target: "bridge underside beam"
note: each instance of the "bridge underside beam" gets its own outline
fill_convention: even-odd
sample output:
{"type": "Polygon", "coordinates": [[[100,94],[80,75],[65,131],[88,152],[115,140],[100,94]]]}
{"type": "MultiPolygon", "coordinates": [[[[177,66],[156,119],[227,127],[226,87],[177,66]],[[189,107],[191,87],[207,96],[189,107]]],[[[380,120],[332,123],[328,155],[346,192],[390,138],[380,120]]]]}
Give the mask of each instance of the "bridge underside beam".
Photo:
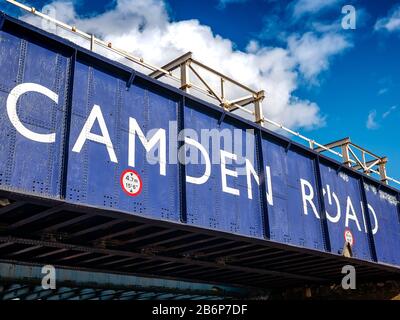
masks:
{"type": "Polygon", "coordinates": [[[0,216],[0,260],[39,265],[51,264],[59,268],[76,268],[93,272],[119,273],[129,276],[151,277],[212,284],[217,286],[226,285],[265,290],[273,288],[292,287],[311,284],[326,284],[340,282],[343,276],[341,272],[343,265],[354,265],[358,273],[357,280],[392,279],[399,277],[399,269],[394,267],[314,250],[287,245],[261,239],[257,239],[180,224],[146,218],[113,211],[66,204],[60,201],[45,202],[41,199],[17,194],[4,194],[0,192],[0,196],[7,197],[12,208],[0,216]]]}

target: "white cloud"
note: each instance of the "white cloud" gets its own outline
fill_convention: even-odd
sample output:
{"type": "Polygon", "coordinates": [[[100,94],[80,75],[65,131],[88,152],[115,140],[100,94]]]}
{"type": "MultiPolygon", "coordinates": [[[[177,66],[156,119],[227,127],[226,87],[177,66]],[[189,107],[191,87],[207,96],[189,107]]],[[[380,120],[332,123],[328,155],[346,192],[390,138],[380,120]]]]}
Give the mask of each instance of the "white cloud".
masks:
{"type": "Polygon", "coordinates": [[[400,31],[400,5],[397,5],[399,6],[393,8],[388,16],[380,19],[376,22],[375,26],[375,30],[385,30],[389,32],[400,31]]]}
{"type": "Polygon", "coordinates": [[[246,51],[250,53],[256,53],[258,50],[259,52],[260,46],[259,42],[255,40],[251,40],[246,47],[246,51]]]}
{"type": "Polygon", "coordinates": [[[376,118],[377,114],[376,110],[371,110],[368,115],[366,125],[367,129],[373,130],[378,128],[379,126],[377,122],[376,123],[376,118]]]}
{"type": "Polygon", "coordinates": [[[378,95],[382,95],[388,92],[389,89],[387,88],[383,88],[378,91],[378,95]]]}
{"type": "Polygon", "coordinates": [[[390,107],[387,111],[383,113],[382,118],[384,119],[386,118],[393,112],[397,109],[397,106],[394,106],[390,107]]]}
{"type": "MultiPolygon", "coordinates": [[[[341,2],[341,0],[299,0],[294,4],[293,9],[293,17],[295,18],[299,18],[305,14],[312,13],[316,13],[322,10],[330,7],[341,2]]],[[[339,9],[338,12],[340,12],[339,9]]]]}
{"type": "Polygon", "coordinates": [[[289,48],[299,65],[300,70],[307,79],[311,80],[317,76],[320,72],[329,68],[329,58],[341,52],[350,46],[350,43],[342,36],[335,33],[326,33],[319,37],[313,33],[309,32],[301,36],[293,36],[289,37],[288,42],[289,48]]]}
{"type": "MultiPolygon", "coordinates": [[[[209,26],[203,25],[197,20],[190,20],[171,22],[166,9],[165,4],[162,0],[117,0],[116,7],[100,15],[82,18],[78,16],[71,2],[57,1],[51,3],[56,9],[58,19],[112,42],[114,47],[118,47],[144,58],[147,61],[160,66],[186,52],[192,51],[195,58],[256,89],[266,89],[266,98],[263,103],[265,115],[292,128],[312,128],[325,124],[317,103],[295,97],[294,92],[299,86],[299,76],[313,81],[322,72],[328,68],[330,59],[350,45],[341,35],[329,33],[318,36],[313,33],[307,33],[302,36],[291,36],[287,47],[265,47],[254,41],[250,42],[246,51],[235,50],[232,41],[215,34],[209,26]]],[[[28,15],[23,18],[37,24],[39,22],[28,15]]],[[[70,37],[70,32],[61,35],[70,37]]]]}
{"type": "Polygon", "coordinates": [[[366,125],[367,129],[368,129],[372,130],[377,129],[380,127],[380,123],[378,122],[384,122],[382,121],[389,117],[389,115],[396,111],[397,107],[397,105],[394,105],[392,106],[380,116],[380,114],[378,117],[378,114],[376,110],[371,110],[368,115],[366,125]],[[379,121],[378,119],[379,117],[379,121]]]}

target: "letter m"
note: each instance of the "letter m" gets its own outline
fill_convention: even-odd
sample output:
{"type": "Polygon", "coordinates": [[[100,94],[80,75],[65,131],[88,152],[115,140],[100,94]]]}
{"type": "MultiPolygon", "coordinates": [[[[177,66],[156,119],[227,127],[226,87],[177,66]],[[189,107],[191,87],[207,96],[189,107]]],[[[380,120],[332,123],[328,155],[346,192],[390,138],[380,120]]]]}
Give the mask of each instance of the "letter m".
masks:
{"type": "MultiPolygon", "coordinates": [[[[144,147],[148,154],[157,144],[158,146],[159,154],[158,161],[160,165],[160,175],[166,175],[166,133],[164,128],[157,129],[150,139],[147,139],[137,122],[135,118],[129,118],[129,143],[128,162],[128,166],[135,167],[135,150],[136,134],[144,147]]],[[[147,159],[150,163],[148,156],[147,159]]]]}

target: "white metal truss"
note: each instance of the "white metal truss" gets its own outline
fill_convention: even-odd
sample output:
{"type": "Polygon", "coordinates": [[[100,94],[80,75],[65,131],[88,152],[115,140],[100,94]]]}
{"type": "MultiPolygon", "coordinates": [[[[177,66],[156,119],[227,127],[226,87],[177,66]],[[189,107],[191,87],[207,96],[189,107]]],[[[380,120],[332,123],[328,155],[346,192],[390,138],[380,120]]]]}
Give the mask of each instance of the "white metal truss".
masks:
{"type": "MultiPolygon", "coordinates": [[[[194,59],[191,52],[189,52],[163,66],[162,69],[170,72],[170,73],[176,69],[180,69],[180,78],[181,84],[180,89],[189,92],[190,88],[194,88],[215,99],[219,102],[220,106],[229,111],[241,110],[251,114],[255,117],[255,122],[262,123],[263,119],[262,106],[262,100],[265,98],[264,91],[256,91],[217,71],[194,59]],[[229,83],[246,92],[246,95],[235,99],[229,99],[226,96],[226,83],[229,83]],[[212,75],[217,81],[211,81],[214,83],[219,83],[220,87],[216,89],[214,85],[202,75],[200,70],[205,71],[212,75]],[[195,84],[191,81],[189,70],[193,74],[203,87],[195,84]],[[254,112],[244,107],[253,103],[254,112]]],[[[165,75],[166,74],[158,70],[150,73],[150,76],[157,79],[165,75]]]]}
{"type": "MultiPolygon", "coordinates": [[[[351,167],[356,170],[361,170],[368,175],[372,172],[378,172],[380,178],[383,183],[388,183],[388,178],[386,172],[387,157],[381,157],[351,142],[349,137],[343,139],[326,144],[325,147],[332,150],[332,149],[339,148],[341,149],[342,158],[345,165],[351,167]]],[[[319,152],[324,152],[325,148],[319,147],[313,150],[319,152]]]]}
{"type": "Polygon", "coordinates": [[[262,110],[262,102],[265,96],[264,90],[256,91],[241,83],[217,71],[194,59],[191,52],[185,54],[168,63],[161,68],[147,62],[142,58],[115,47],[111,43],[97,38],[93,35],[80,30],[73,26],[66,24],[38,11],[34,8],[20,3],[14,0],[5,0],[8,2],[63,29],[71,32],[89,41],[90,50],[95,51],[96,46],[107,49],[111,52],[128,60],[150,71],[149,76],[157,79],[165,77],[178,83],[180,89],[192,94],[199,93],[217,100],[221,107],[230,112],[238,110],[242,111],[254,117],[254,121],[262,126],[269,124],[299,138],[307,143],[310,149],[320,152],[328,152],[338,157],[342,158],[344,164],[356,170],[360,170],[368,175],[372,173],[378,175],[383,183],[393,182],[400,185],[400,181],[386,175],[386,168],[387,158],[378,156],[367,150],[351,142],[349,138],[323,145],[264,116],[262,110]],[[237,98],[228,97],[225,89],[227,83],[236,87],[247,94],[237,98]],[[208,72],[208,77],[203,76],[202,71],[208,72]],[[179,69],[178,75],[173,74],[173,71],[179,69]],[[189,77],[193,75],[197,83],[189,77]],[[215,88],[215,83],[219,83],[219,88],[215,88]],[[252,104],[252,110],[246,107],[252,104]],[[215,78],[210,82],[210,75],[215,78]],[[334,149],[341,148],[341,152],[334,149]]]}

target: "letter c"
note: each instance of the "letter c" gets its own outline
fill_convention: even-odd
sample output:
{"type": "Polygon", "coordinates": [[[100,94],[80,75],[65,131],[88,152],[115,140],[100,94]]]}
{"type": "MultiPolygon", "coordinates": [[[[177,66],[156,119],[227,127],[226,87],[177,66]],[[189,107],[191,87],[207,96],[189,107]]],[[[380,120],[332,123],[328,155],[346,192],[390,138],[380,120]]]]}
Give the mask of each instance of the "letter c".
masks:
{"type": "Polygon", "coordinates": [[[19,97],[28,92],[37,92],[43,94],[49,98],[57,104],[58,104],[58,95],[52,91],[45,87],[41,85],[33,83],[25,83],[18,85],[12,89],[7,99],[7,113],[10,120],[13,125],[18,132],[25,137],[31,140],[43,143],[54,143],[56,138],[56,133],[42,134],[34,132],[25,127],[20,120],[17,113],[17,104],[19,97]]]}

